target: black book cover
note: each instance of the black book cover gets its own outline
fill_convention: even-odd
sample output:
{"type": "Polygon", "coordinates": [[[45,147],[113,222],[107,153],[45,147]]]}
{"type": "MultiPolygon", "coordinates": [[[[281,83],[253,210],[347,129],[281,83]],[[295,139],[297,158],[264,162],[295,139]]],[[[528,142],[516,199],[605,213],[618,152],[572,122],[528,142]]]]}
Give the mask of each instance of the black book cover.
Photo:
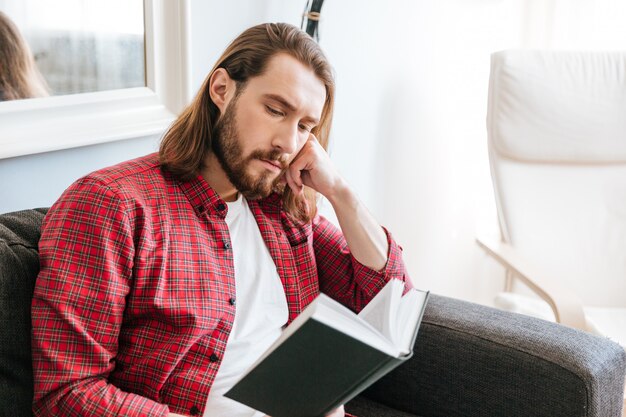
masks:
{"type": "MultiPolygon", "coordinates": [[[[224,395],[274,417],[320,417],[350,400],[412,355],[412,352],[400,358],[390,356],[311,317],[305,323],[224,395]]],[[[412,347],[420,324],[426,302],[424,302],[414,331],[412,347]]]]}

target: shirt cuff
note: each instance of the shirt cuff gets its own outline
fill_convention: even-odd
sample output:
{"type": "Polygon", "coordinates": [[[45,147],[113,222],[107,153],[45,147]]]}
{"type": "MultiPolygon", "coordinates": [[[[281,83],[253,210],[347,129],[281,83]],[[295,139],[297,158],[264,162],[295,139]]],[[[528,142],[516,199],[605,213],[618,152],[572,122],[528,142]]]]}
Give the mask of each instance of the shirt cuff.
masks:
{"type": "Polygon", "coordinates": [[[351,254],[355,277],[357,277],[361,286],[372,299],[384,286],[390,279],[398,279],[405,282],[405,292],[412,287],[411,283],[402,258],[402,249],[395,241],[388,230],[383,227],[385,233],[387,238],[388,246],[387,260],[386,264],[382,270],[378,271],[366,266],[361,263],[351,254]]]}
{"type": "Polygon", "coordinates": [[[145,397],[136,394],[128,393],[121,406],[118,414],[129,417],[167,417],[169,413],[169,409],[166,405],[158,403],[145,397]]]}

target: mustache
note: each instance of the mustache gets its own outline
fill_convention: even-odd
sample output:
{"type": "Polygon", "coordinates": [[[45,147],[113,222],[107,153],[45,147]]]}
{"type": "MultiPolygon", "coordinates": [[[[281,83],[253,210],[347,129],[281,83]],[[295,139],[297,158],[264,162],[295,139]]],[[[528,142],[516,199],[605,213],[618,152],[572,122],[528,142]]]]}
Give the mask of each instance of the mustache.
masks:
{"type": "Polygon", "coordinates": [[[265,151],[259,150],[255,150],[257,151],[253,151],[249,157],[250,160],[255,159],[262,159],[266,160],[271,161],[280,165],[281,169],[285,170],[288,166],[288,158],[285,154],[278,150],[265,151]]]}

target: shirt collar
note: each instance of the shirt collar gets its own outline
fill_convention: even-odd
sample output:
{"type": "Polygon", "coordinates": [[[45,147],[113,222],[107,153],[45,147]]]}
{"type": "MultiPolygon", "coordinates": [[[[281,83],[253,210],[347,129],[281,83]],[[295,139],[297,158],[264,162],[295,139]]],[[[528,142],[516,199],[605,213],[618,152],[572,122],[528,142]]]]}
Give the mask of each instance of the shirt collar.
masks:
{"type": "MultiPolygon", "coordinates": [[[[227,204],[215,191],[199,173],[197,176],[188,181],[180,181],[179,186],[187,198],[194,209],[196,215],[201,216],[207,213],[212,214],[216,214],[224,218],[227,213],[227,204]]],[[[265,208],[273,211],[280,212],[282,205],[282,200],[280,195],[276,193],[272,193],[267,197],[257,202],[265,208]]],[[[256,204],[256,202],[248,202],[251,203],[256,204]]]]}
{"type": "Polygon", "coordinates": [[[188,181],[181,181],[179,186],[189,201],[197,215],[201,216],[207,213],[212,214],[216,214],[225,217],[227,212],[227,206],[224,200],[217,194],[203,177],[200,174],[188,181]]]}

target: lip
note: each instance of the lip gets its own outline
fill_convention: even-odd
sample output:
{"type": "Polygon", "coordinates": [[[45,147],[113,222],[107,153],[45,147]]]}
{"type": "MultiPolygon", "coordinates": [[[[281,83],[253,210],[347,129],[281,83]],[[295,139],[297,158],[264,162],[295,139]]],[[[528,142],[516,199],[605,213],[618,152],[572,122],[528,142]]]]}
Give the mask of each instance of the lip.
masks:
{"type": "Polygon", "coordinates": [[[261,163],[267,168],[273,171],[281,172],[282,168],[279,163],[263,159],[260,159],[261,163]]]}

